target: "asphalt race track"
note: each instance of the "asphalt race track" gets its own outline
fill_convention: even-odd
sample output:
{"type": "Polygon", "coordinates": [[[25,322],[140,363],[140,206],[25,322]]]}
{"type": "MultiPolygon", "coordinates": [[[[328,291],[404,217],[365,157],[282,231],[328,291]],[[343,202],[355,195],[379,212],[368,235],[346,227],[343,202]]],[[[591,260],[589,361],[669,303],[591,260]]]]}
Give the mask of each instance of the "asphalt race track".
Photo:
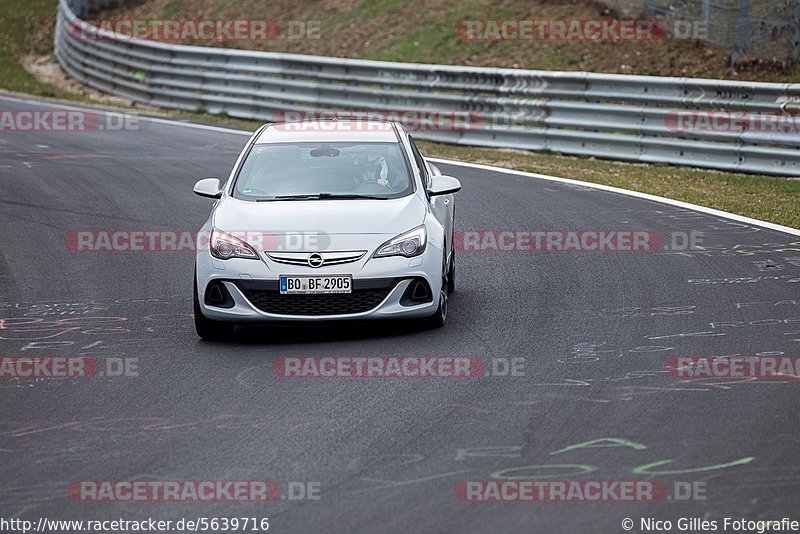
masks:
{"type": "MultiPolygon", "coordinates": [[[[679,378],[664,369],[671,356],[800,355],[800,237],[658,203],[590,188],[459,166],[440,166],[462,181],[456,224],[459,230],[650,230],[665,236],[666,249],[647,253],[597,252],[458,251],[458,287],[450,300],[448,324],[442,329],[422,331],[413,324],[367,324],[317,328],[243,329],[230,343],[201,342],[192,328],[191,252],[78,252],[64,244],[70,233],[82,230],[198,230],[212,202],[191,194],[194,181],[207,176],[225,177],[247,137],[239,133],[139,119],[138,130],[69,132],[3,132],[0,136],[0,243],[0,355],[88,355],[105,371],[132,364],[128,373],[110,372],[85,379],[0,379],[1,508],[3,517],[65,519],[269,517],[270,532],[473,532],[622,533],[621,519],[649,517],[675,522],[679,517],[767,519],[796,516],[800,485],[797,426],[800,385],[796,378],[748,379],[679,378]],[[701,482],[705,498],[651,502],[461,502],[453,491],[459,481],[514,477],[563,480],[659,480],[672,492],[674,482],[701,482]],[[289,356],[466,355],[481,357],[492,374],[471,379],[300,379],[275,376],[270,362],[289,356]],[[275,480],[285,497],[268,503],[194,502],[76,502],[66,492],[72,480],[178,480],[275,480]],[[671,236],[702,232],[702,248],[670,250],[671,236]],[[288,498],[289,482],[318,483],[319,498],[288,498]],[[511,377],[502,366],[513,358],[524,358],[524,372],[511,377]]],[[[33,105],[0,98],[0,110],[34,109],[33,105]]]]}

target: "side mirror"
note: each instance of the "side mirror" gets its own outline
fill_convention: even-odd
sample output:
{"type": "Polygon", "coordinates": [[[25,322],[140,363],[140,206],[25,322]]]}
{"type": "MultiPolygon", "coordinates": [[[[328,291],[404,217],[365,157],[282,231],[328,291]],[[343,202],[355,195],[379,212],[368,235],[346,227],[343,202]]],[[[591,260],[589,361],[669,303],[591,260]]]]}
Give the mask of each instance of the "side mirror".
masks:
{"type": "Polygon", "coordinates": [[[218,199],[222,196],[222,193],[219,179],[215,178],[206,178],[196,182],[193,191],[196,194],[203,197],[218,199]]]}
{"type": "Polygon", "coordinates": [[[428,191],[430,196],[444,195],[454,193],[460,191],[462,186],[459,180],[453,177],[444,175],[431,176],[431,185],[428,191]]]}

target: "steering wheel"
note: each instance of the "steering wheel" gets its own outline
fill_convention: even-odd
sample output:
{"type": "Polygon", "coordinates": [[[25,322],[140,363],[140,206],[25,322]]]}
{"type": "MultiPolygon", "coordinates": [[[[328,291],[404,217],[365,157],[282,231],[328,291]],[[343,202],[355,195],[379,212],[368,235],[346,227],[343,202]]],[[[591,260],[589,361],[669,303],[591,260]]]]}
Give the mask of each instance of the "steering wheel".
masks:
{"type": "Polygon", "coordinates": [[[386,185],[382,185],[375,181],[371,181],[369,182],[362,182],[356,185],[354,189],[354,193],[366,194],[381,193],[385,193],[388,188],[389,192],[395,193],[391,186],[387,183],[386,185]]]}
{"type": "Polygon", "coordinates": [[[387,180],[385,184],[382,184],[378,182],[375,182],[382,187],[386,188],[387,189],[391,192],[393,193],[395,192],[391,185],[391,183],[387,180]]]}

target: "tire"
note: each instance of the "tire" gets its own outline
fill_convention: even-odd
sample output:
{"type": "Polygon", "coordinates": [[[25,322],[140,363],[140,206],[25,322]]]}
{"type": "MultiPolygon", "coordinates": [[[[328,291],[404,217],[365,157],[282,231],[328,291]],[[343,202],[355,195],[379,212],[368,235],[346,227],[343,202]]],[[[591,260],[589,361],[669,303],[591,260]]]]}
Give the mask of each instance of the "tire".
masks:
{"type": "Polygon", "coordinates": [[[442,328],[445,324],[447,315],[448,295],[446,288],[443,287],[440,294],[439,306],[434,314],[426,319],[426,326],[430,328],[442,328]]]}
{"type": "Polygon", "coordinates": [[[439,304],[435,313],[426,319],[425,324],[430,328],[439,328],[443,327],[446,321],[448,310],[448,294],[449,292],[447,276],[445,269],[443,267],[442,282],[440,292],[439,304]]]}
{"type": "Polygon", "coordinates": [[[454,292],[456,287],[455,281],[456,275],[456,257],[455,250],[452,250],[451,255],[451,259],[450,264],[447,275],[447,289],[448,293],[454,292]]]}
{"type": "Polygon", "coordinates": [[[211,341],[225,340],[233,334],[235,325],[232,323],[217,321],[209,319],[203,315],[199,303],[199,297],[197,289],[197,280],[195,274],[193,287],[194,321],[196,332],[198,336],[204,340],[211,341]]]}

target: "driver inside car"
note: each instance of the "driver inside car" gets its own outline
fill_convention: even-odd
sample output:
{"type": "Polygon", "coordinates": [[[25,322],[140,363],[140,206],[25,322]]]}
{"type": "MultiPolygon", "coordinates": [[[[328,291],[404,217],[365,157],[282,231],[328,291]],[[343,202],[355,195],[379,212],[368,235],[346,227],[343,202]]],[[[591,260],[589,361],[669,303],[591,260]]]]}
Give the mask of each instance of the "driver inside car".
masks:
{"type": "Polygon", "coordinates": [[[356,185],[368,183],[374,183],[386,187],[390,187],[388,176],[388,166],[384,157],[379,156],[370,159],[360,165],[356,174],[356,185]]]}

